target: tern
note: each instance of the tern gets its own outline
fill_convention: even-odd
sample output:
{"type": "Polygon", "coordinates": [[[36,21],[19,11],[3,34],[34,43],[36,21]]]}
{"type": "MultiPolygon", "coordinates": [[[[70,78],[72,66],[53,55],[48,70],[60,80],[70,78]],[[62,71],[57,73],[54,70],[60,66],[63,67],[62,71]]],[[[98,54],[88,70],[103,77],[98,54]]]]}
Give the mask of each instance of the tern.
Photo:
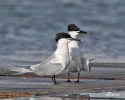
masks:
{"type": "MultiPolygon", "coordinates": [[[[70,77],[70,72],[78,72],[78,80],[75,82],[79,82],[80,75],[80,71],[84,70],[85,71],[90,72],[91,71],[91,67],[89,65],[89,61],[91,61],[87,59],[80,50],[79,47],[79,45],[77,41],[71,41],[68,45],[69,51],[70,59],[72,63],[72,68],[69,70],[68,75],[68,81],[66,82],[70,82],[69,75],[70,77]]],[[[80,28],[79,28],[75,25],[74,24],[70,24],[68,27],[68,35],[69,33],[72,38],[77,38],[79,34],[88,34],[90,33],[80,30],[80,28]]],[[[93,60],[92,58],[91,60],[93,60]]]]}
{"type": "Polygon", "coordinates": [[[40,63],[35,65],[28,66],[24,68],[11,68],[13,67],[7,68],[11,71],[17,72],[16,73],[15,75],[19,74],[28,73],[32,73],[32,72],[38,75],[44,75],[51,76],[52,80],[54,84],[57,84],[55,77],[55,75],[60,74],[58,73],[62,73],[69,72],[67,71],[71,68],[69,67],[70,65],[70,59],[69,54],[68,43],[70,43],[72,41],[83,41],[78,39],[72,38],[71,37],[69,34],[65,33],[58,33],[56,36],[56,40],[58,40],[58,45],[56,50],[53,55],[50,56],[44,60],[40,63]]]}

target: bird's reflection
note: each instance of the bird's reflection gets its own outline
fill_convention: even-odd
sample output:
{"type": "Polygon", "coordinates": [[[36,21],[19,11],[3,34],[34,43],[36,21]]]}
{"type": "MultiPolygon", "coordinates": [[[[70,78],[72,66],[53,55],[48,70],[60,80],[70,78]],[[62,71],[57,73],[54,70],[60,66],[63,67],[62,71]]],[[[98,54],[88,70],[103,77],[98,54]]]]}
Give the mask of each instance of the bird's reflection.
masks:
{"type": "Polygon", "coordinates": [[[34,98],[30,98],[29,100],[63,100],[61,98],[55,97],[38,97],[34,98]]]}
{"type": "MultiPolygon", "coordinates": [[[[35,97],[25,98],[21,98],[7,99],[2,99],[5,100],[91,100],[88,98],[75,98],[77,97],[73,98],[67,98],[53,97],[49,97],[45,96],[47,97],[35,97]]],[[[0,98],[0,100],[1,100],[1,99],[0,98]]]]}
{"type": "MultiPolygon", "coordinates": [[[[2,99],[0,99],[1,100],[90,100],[90,99],[89,95],[86,95],[78,97],[77,95],[73,94],[74,95],[69,95],[66,97],[55,97],[43,96],[29,97],[24,97],[12,98],[9,99],[9,98],[4,99],[6,98],[2,99]]],[[[93,100],[93,99],[92,98],[92,100],[93,100]]]]}
{"type": "Polygon", "coordinates": [[[29,100],[91,100],[88,98],[83,98],[85,99],[81,98],[65,98],[53,97],[38,97],[34,98],[30,98],[29,100]]]}

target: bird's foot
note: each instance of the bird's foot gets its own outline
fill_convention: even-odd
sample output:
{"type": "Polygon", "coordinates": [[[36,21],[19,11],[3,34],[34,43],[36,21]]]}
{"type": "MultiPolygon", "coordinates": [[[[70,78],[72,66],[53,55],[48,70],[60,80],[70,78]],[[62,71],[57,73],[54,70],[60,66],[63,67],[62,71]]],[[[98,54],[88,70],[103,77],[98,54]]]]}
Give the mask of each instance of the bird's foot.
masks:
{"type": "Polygon", "coordinates": [[[75,81],[73,81],[79,83],[79,80],[75,81]]]}
{"type": "Polygon", "coordinates": [[[56,82],[54,82],[54,85],[59,84],[56,82]]]}
{"type": "Polygon", "coordinates": [[[64,82],[72,82],[68,79],[68,80],[64,82]]]}

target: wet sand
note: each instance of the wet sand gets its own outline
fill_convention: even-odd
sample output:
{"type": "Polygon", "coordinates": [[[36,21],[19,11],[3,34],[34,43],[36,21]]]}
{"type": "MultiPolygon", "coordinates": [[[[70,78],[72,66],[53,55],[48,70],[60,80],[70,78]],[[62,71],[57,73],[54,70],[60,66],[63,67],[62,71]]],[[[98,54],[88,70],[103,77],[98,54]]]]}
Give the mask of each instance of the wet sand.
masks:
{"type": "MultiPolygon", "coordinates": [[[[0,76],[0,89],[1,93],[23,93],[27,93],[32,96],[38,95],[43,96],[56,96],[58,97],[63,96],[69,94],[77,94],[79,95],[81,93],[96,93],[109,92],[113,92],[115,91],[120,92],[124,92],[125,90],[125,79],[124,81],[125,75],[125,65],[124,63],[120,64],[122,63],[117,64],[113,63],[91,63],[92,69],[92,70],[90,73],[84,72],[82,70],[81,75],[80,83],[73,82],[77,79],[77,73],[71,73],[71,83],[67,83],[65,82],[67,79],[67,74],[59,75],[56,76],[56,77],[58,84],[54,85],[52,82],[51,78],[46,78],[43,76],[38,76],[32,73],[28,74],[24,74],[19,76],[9,76],[11,75],[5,76],[0,76]]],[[[10,74],[10,73],[6,71],[3,75],[10,74]]]]}
{"type": "Polygon", "coordinates": [[[42,92],[42,94],[46,93],[44,94],[58,93],[58,94],[63,92],[66,93],[66,92],[71,93],[77,93],[81,91],[84,92],[102,92],[102,90],[109,89],[113,90],[114,89],[120,91],[125,90],[125,81],[123,80],[111,80],[95,79],[84,79],[80,80],[80,83],[77,83],[73,81],[76,79],[73,79],[71,83],[65,83],[66,79],[57,79],[58,84],[54,85],[53,84],[50,78],[33,78],[15,77],[6,77],[2,76],[1,78],[0,76],[0,91],[7,92],[16,92],[37,93],[42,92]]]}
{"type": "MultiPolygon", "coordinates": [[[[82,79],[80,83],[77,83],[73,82],[74,80],[70,83],[65,83],[65,80],[67,79],[57,79],[58,84],[54,85],[53,86],[52,82],[50,78],[36,78],[27,77],[29,78],[21,77],[15,77],[5,76],[1,76],[0,79],[0,88],[1,94],[0,92],[0,97],[8,98],[20,97],[24,97],[41,96],[46,96],[63,97],[71,97],[83,96],[88,93],[96,93],[111,92],[124,93],[125,87],[125,81],[123,80],[112,80],[94,79],[82,79]]],[[[96,94],[97,97],[101,95],[96,94]]]]}

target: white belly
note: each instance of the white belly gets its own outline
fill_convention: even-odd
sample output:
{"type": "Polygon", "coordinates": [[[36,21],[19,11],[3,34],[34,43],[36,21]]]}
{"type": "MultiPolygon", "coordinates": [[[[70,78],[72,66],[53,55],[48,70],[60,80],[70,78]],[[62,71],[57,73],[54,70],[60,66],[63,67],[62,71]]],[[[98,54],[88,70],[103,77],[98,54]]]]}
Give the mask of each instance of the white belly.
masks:
{"type": "Polygon", "coordinates": [[[74,63],[70,65],[72,65],[72,67],[70,69],[71,72],[77,72],[82,70],[82,66],[81,57],[81,53],[79,49],[77,48],[71,48],[69,51],[70,59],[71,63],[74,63]]]}

